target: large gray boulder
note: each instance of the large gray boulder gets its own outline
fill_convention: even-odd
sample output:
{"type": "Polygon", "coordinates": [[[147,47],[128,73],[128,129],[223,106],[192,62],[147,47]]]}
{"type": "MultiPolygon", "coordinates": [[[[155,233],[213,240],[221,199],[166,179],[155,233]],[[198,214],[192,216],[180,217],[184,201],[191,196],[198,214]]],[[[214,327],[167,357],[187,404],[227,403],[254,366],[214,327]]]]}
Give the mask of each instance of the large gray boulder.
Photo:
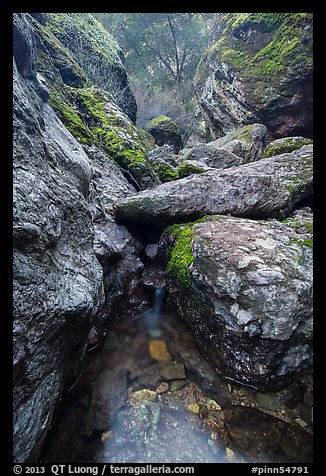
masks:
{"type": "Polygon", "coordinates": [[[84,150],[62,124],[48,104],[44,103],[38,94],[39,88],[35,74],[32,80],[22,78],[26,71],[26,62],[19,62],[19,72],[14,61],[14,111],[13,226],[14,256],[13,269],[13,297],[14,319],[13,330],[14,348],[13,352],[14,362],[14,462],[36,461],[42,444],[63,389],[76,378],[86,347],[86,338],[92,320],[102,301],[102,270],[93,251],[93,230],[88,201],[88,193],[92,170],[84,150]]]}
{"type": "Polygon", "coordinates": [[[312,145],[307,145],[288,154],[282,154],[237,167],[212,170],[196,175],[192,175],[183,179],[161,185],[152,190],[142,192],[119,201],[115,208],[115,213],[118,220],[125,223],[130,222],[153,223],[163,225],[196,219],[208,214],[220,213],[249,218],[285,217],[293,208],[297,202],[312,193],[312,172],[313,150],[312,145]]]}
{"type": "Polygon", "coordinates": [[[193,330],[199,346],[218,369],[226,376],[237,381],[264,389],[271,388],[282,383],[292,376],[311,365],[312,357],[312,213],[301,210],[282,222],[275,220],[261,221],[218,215],[207,217],[195,223],[176,225],[167,228],[161,237],[160,250],[168,255],[167,280],[170,299],[175,302],[179,314],[193,330]]]}
{"type": "Polygon", "coordinates": [[[245,163],[252,162],[259,159],[264,148],[264,139],[268,130],[263,124],[252,124],[243,127],[221,138],[206,144],[198,144],[186,151],[184,155],[180,154],[182,159],[193,160],[198,160],[203,162],[208,166],[218,168],[226,168],[241,165],[245,163]]]}

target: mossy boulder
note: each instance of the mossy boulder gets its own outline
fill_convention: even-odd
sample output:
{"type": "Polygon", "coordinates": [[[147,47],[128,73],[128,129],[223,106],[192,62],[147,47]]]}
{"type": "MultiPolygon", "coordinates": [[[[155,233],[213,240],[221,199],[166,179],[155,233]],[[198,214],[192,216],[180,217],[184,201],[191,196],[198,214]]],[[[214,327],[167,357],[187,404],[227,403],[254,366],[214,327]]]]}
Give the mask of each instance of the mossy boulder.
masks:
{"type": "Polygon", "coordinates": [[[172,166],[167,162],[160,158],[156,158],[152,163],[153,168],[159,178],[163,183],[165,182],[169,182],[175,180],[177,180],[179,177],[178,171],[172,166]]]}
{"type": "Polygon", "coordinates": [[[43,15],[40,19],[39,14],[33,14],[38,24],[43,40],[47,42],[47,49],[51,48],[51,57],[55,59],[56,64],[65,83],[75,87],[82,86],[86,77],[90,85],[94,85],[112,94],[117,103],[126,115],[134,122],[136,121],[137,108],[135,99],[130,89],[128,78],[124,65],[124,55],[117,42],[103,26],[89,13],[51,13],[43,15]],[[59,55],[63,48],[69,58],[69,62],[63,57],[59,55]],[[78,80],[79,76],[83,77],[78,80]]]}
{"type": "Polygon", "coordinates": [[[196,161],[184,160],[180,165],[177,170],[178,172],[179,178],[183,178],[193,174],[200,174],[208,170],[208,167],[203,163],[201,164],[196,161]]]}
{"type": "Polygon", "coordinates": [[[170,300],[176,305],[179,315],[191,328],[200,348],[207,357],[225,376],[264,390],[276,388],[312,365],[312,213],[299,211],[283,222],[245,219],[219,215],[207,216],[195,222],[171,226],[165,229],[159,244],[160,252],[166,255],[167,286],[170,300]]]}
{"type": "Polygon", "coordinates": [[[270,156],[278,155],[284,153],[288,153],[293,151],[299,149],[305,145],[313,143],[311,139],[300,137],[290,137],[286,138],[278,139],[268,144],[264,150],[261,158],[272,157],[270,156]]]}
{"type": "Polygon", "coordinates": [[[215,26],[215,40],[204,55],[198,67],[195,79],[196,88],[200,97],[199,104],[214,138],[218,138],[240,126],[255,122],[263,123],[267,126],[270,138],[275,139],[286,136],[302,135],[306,137],[312,137],[312,13],[230,13],[220,15],[215,26]]]}
{"type": "MultiPolygon", "coordinates": [[[[67,38],[78,36],[79,29],[85,27],[81,36],[88,46],[88,53],[99,47],[100,38],[97,21],[90,18],[89,14],[47,14],[41,23],[31,16],[27,16],[37,36],[36,65],[38,73],[42,75],[50,93],[49,103],[67,128],[81,144],[90,146],[94,144],[118,165],[129,182],[139,190],[158,184],[159,182],[147,158],[146,148],[150,147],[147,134],[143,132],[139,133],[132,121],[121,109],[108,91],[95,86],[89,76],[89,72],[81,68],[81,63],[85,67],[75,50],[73,39],[70,43],[67,38]],[[94,26],[95,43],[85,40],[84,35],[91,35],[94,26]]],[[[106,65],[116,69],[119,62],[121,71],[123,70],[118,45],[104,29],[104,33],[102,49],[107,48],[106,52],[107,60],[106,65]],[[113,51],[108,51],[111,44],[113,51]]]]}
{"type": "Polygon", "coordinates": [[[180,128],[178,124],[170,118],[166,116],[159,116],[154,118],[147,124],[145,128],[154,138],[155,142],[158,146],[162,146],[166,144],[170,145],[176,153],[181,149],[182,145],[182,140],[180,128]]]}
{"type": "Polygon", "coordinates": [[[153,189],[144,191],[135,196],[131,196],[118,201],[115,208],[116,218],[123,223],[140,223],[168,225],[196,219],[208,214],[229,214],[240,217],[257,219],[262,218],[285,218],[301,200],[311,196],[313,187],[313,148],[310,144],[290,153],[278,155],[235,167],[224,169],[212,169],[199,174],[193,174],[187,177],[157,186],[153,189]]]}

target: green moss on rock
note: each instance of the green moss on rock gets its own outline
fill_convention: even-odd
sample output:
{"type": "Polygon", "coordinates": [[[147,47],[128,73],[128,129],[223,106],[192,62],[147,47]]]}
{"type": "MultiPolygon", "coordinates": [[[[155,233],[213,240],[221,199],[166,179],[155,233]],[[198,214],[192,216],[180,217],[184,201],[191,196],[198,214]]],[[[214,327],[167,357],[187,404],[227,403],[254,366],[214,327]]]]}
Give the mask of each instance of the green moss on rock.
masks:
{"type": "Polygon", "coordinates": [[[176,180],[180,177],[177,171],[169,164],[165,162],[166,163],[161,162],[157,167],[154,167],[155,170],[157,175],[162,182],[168,182],[176,180]]]}
{"type": "Polygon", "coordinates": [[[205,170],[188,162],[189,163],[184,163],[184,162],[177,168],[178,172],[179,178],[183,178],[188,176],[192,174],[199,174],[205,172],[205,170]]]}
{"type": "Polygon", "coordinates": [[[176,225],[166,228],[165,233],[173,235],[176,240],[176,244],[168,249],[167,253],[169,260],[167,266],[167,272],[175,281],[178,284],[184,288],[189,288],[191,285],[191,281],[189,267],[194,260],[192,249],[192,239],[193,235],[192,228],[192,224],[188,225],[176,225]]]}
{"type": "Polygon", "coordinates": [[[299,149],[305,145],[313,143],[311,139],[300,137],[289,137],[291,138],[279,139],[268,144],[263,153],[261,158],[265,158],[285,153],[289,153],[295,150],[299,149]]]}
{"type": "MultiPolygon", "coordinates": [[[[221,34],[219,40],[211,46],[208,52],[208,58],[214,61],[224,61],[232,68],[241,73],[242,78],[250,78],[255,81],[262,79],[267,81],[282,75],[287,75],[290,67],[301,71],[310,71],[312,67],[312,40],[311,36],[312,14],[308,13],[284,13],[280,14],[270,13],[233,13],[224,15],[224,30],[221,34]],[[258,30],[265,35],[265,42],[258,51],[246,40],[245,36],[249,28],[258,30]]],[[[201,75],[199,74],[195,77],[200,80],[201,75]]]]}

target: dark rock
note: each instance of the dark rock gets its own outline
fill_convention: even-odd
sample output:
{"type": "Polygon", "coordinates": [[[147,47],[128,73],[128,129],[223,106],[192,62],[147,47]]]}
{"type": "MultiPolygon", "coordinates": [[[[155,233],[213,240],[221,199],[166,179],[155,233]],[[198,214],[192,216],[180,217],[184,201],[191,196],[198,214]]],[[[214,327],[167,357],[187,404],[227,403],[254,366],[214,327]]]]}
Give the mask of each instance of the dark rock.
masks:
{"type": "Polygon", "coordinates": [[[225,411],[225,426],[232,443],[238,450],[247,455],[248,462],[266,462],[270,461],[274,463],[300,463],[302,464],[312,462],[312,441],[309,434],[283,421],[254,409],[242,407],[235,407],[225,411]],[[263,461],[260,460],[263,454],[263,461]]]}
{"type": "Polygon", "coordinates": [[[282,397],[282,401],[286,407],[290,408],[291,409],[295,408],[297,405],[303,401],[305,393],[305,386],[299,383],[296,383],[291,386],[285,393],[282,397]]]}
{"type": "Polygon", "coordinates": [[[119,201],[115,208],[116,219],[124,223],[151,223],[164,225],[199,218],[207,214],[219,213],[251,218],[286,217],[298,202],[312,193],[312,169],[313,149],[312,145],[307,145],[288,154],[283,154],[224,170],[213,170],[161,185],[152,190],[143,192],[119,201]]]}
{"type": "Polygon", "coordinates": [[[182,139],[180,129],[178,124],[170,118],[166,116],[159,116],[154,118],[147,124],[145,129],[154,137],[155,141],[158,146],[162,146],[166,144],[170,145],[173,149],[176,154],[182,148],[182,139]]]}
{"type": "Polygon", "coordinates": [[[179,314],[193,330],[199,346],[216,367],[229,378],[265,389],[278,385],[312,364],[312,214],[300,211],[282,222],[250,220],[222,216],[208,217],[193,224],[175,225],[166,229],[162,236],[162,248],[167,250],[168,259],[167,270],[168,291],[171,299],[176,303],[179,314]]]}
{"type": "Polygon", "coordinates": [[[105,430],[110,428],[118,410],[127,402],[127,369],[109,369],[100,373],[96,380],[92,393],[91,403],[85,427],[85,435],[90,436],[96,431],[105,430]]]}
{"type": "Polygon", "coordinates": [[[216,33],[214,42],[203,56],[196,73],[195,82],[200,97],[199,104],[213,137],[217,138],[228,133],[241,126],[255,122],[263,123],[267,126],[270,140],[287,136],[302,135],[306,137],[312,137],[312,67],[312,13],[228,13],[219,16],[213,29],[216,33]]]}
{"type": "MultiPolygon", "coordinates": [[[[45,436],[64,387],[76,377],[86,349],[86,338],[93,317],[102,302],[102,271],[93,252],[93,228],[88,206],[87,197],[91,175],[91,168],[87,157],[82,148],[61,123],[51,108],[39,98],[38,81],[25,79],[18,72],[14,63],[14,133],[14,170],[13,174],[14,192],[13,204],[14,236],[13,300],[14,304],[14,407],[16,414],[14,433],[14,458],[16,462],[36,461],[45,436]]],[[[27,66],[20,66],[26,75],[31,63],[27,66]]]]}
{"type": "Polygon", "coordinates": [[[192,349],[186,349],[179,352],[184,363],[187,373],[187,377],[194,381],[203,391],[208,396],[213,399],[215,399],[223,406],[228,406],[231,402],[231,396],[226,384],[208,362],[201,356],[199,352],[192,349]]]}
{"type": "Polygon", "coordinates": [[[26,18],[26,14],[20,13],[13,13],[13,53],[19,73],[25,78],[35,78],[35,36],[33,31],[26,18]]]}

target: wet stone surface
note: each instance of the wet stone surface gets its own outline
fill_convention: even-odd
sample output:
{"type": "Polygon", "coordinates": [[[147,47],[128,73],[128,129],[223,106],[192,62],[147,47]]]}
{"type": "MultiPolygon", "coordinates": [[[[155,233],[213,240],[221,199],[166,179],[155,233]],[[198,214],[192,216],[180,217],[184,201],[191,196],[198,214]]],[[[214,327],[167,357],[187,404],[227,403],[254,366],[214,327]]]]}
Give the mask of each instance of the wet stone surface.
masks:
{"type": "Polygon", "coordinates": [[[289,386],[277,392],[265,393],[224,380],[199,352],[188,329],[174,314],[163,312],[159,315],[152,310],[131,319],[121,319],[112,324],[106,337],[97,349],[88,353],[87,365],[74,389],[69,393],[52,427],[41,461],[45,463],[136,463],[255,462],[306,463],[312,461],[312,380],[310,375],[305,375],[289,386]]]}

